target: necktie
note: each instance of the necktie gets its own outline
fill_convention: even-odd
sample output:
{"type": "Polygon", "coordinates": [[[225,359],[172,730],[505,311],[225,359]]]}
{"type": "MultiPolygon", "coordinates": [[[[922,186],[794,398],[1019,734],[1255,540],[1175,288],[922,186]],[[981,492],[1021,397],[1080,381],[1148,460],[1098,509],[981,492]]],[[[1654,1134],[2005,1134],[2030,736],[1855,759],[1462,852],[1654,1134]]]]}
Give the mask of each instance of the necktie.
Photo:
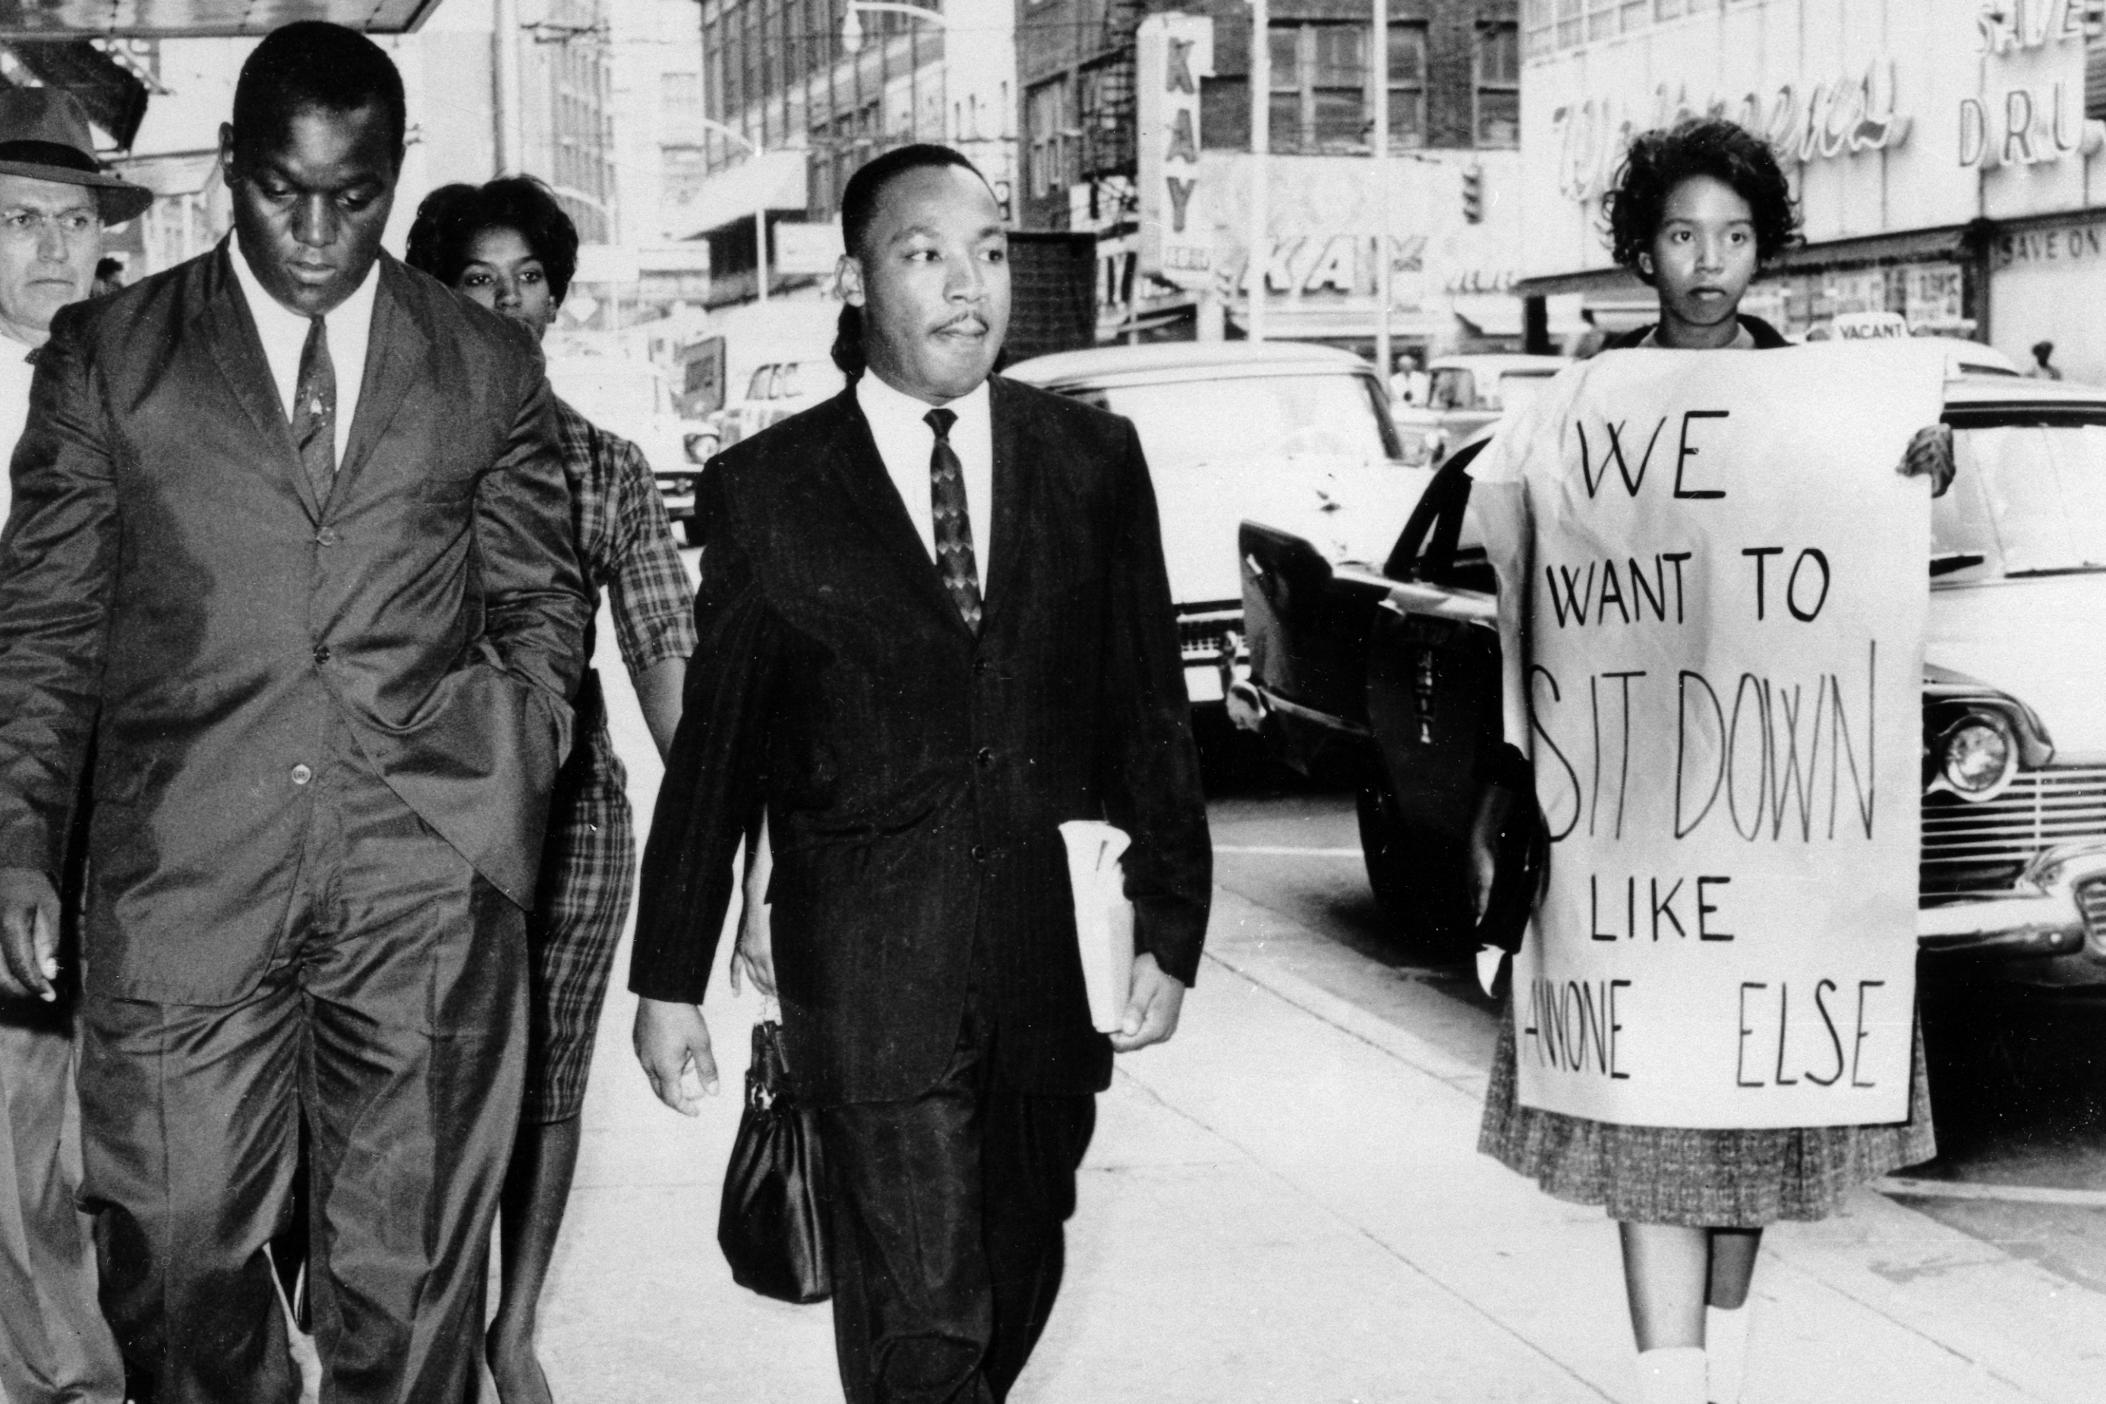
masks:
{"type": "Polygon", "coordinates": [[[946,437],[957,416],[953,411],[938,408],[923,417],[935,434],[930,463],[934,533],[937,559],[944,583],[967,626],[977,633],[982,613],[982,603],[962,466],[946,437]]]}
{"type": "Polygon", "coordinates": [[[292,426],[293,436],[303,468],[315,492],[318,501],[327,502],[336,472],[335,451],[336,384],[323,317],[314,317],[303,347],[297,378],[292,426]]]}

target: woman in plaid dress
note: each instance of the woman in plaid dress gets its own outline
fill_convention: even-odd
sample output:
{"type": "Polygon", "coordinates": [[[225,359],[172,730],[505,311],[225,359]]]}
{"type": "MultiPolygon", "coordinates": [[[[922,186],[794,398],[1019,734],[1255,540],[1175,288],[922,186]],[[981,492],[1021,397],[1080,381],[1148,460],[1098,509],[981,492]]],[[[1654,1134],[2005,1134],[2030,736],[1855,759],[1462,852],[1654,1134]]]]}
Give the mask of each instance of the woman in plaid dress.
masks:
{"type": "MultiPolygon", "coordinates": [[[[1496,1046],[1479,1147],[1561,1199],[1604,1207],[1619,1224],[1628,1299],[1639,1354],[1640,1401],[1652,1404],[1737,1404],[1741,1397],[1749,1289],[1764,1226],[1782,1220],[1817,1220],[1833,1213],[1849,1188],[1935,1154],[1919,1034],[1913,1065],[1909,1120],[1900,1124],[1740,1130],[1646,1127],[1606,1123],[1520,1105],[1511,1001],[1496,1046]]],[[[1796,237],[1797,216],[1785,177],[1768,145],[1733,123],[1709,118],[1636,137],[1607,204],[1614,256],[1657,291],[1660,320],[1611,346],[1759,350],[1788,344],[1769,324],[1737,312],[1741,298],[1760,265],[1782,253],[1796,237]]],[[[1930,476],[1941,493],[1953,473],[1949,440],[1935,426],[1917,434],[1899,471],[1930,476]]],[[[1490,855],[1478,855],[1478,874],[1490,873],[1490,855]]]]}
{"type": "MultiPolygon", "coordinates": [[[[634,884],[637,857],[624,768],[611,744],[598,674],[589,670],[576,702],[575,744],[555,786],[536,904],[528,926],[533,965],[526,1101],[501,1203],[501,1300],[486,1340],[486,1355],[502,1404],[543,1404],[551,1397],[533,1345],[537,1308],[564,1211],[580,1143],[580,1116],[594,1034],[634,884]]],[[[620,651],[652,738],[664,756],[679,720],[687,659],[695,647],[689,582],[647,462],[635,445],[596,426],[559,399],[556,405],[580,562],[595,597],[605,590],[620,651]]],[[[554,320],[575,269],[579,238],[571,221],[541,182],[517,176],[476,187],[458,183],[436,190],[422,203],[409,236],[406,262],[542,335],[554,320]]]]}

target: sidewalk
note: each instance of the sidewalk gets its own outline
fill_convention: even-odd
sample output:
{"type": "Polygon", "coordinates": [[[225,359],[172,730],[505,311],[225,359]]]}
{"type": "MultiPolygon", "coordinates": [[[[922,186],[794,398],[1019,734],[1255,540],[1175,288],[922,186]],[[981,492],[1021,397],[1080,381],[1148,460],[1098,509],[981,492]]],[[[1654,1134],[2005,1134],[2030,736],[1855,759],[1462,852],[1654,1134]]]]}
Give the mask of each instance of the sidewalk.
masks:
{"type": "MultiPolygon", "coordinates": [[[[1019,1404],[1107,1401],[1572,1401],[1630,1399],[1631,1351],[1613,1231],[1599,1213],[1556,1202],[1474,1150],[1490,1033],[1449,997],[1335,949],[1259,907],[1218,889],[1209,956],[1173,1044],[1122,1060],[1084,1170],[1062,1303],[1015,1397],[1019,1404]],[[1387,980],[1378,1015],[1330,991],[1387,980]]],[[[732,1285],[714,1244],[717,1198],[756,1001],[719,994],[709,1009],[726,1091],[697,1122],[668,1113],[650,1097],[626,1047],[633,1001],[616,991],[597,1052],[580,1172],[545,1310],[541,1351],[559,1400],[818,1401],[836,1398],[828,1310],[769,1303],[732,1285]]],[[[1866,1190],[1834,1221],[1774,1230],[1757,1277],[1750,1404],[2106,1400],[2106,1300],[1866,1190]]]]}

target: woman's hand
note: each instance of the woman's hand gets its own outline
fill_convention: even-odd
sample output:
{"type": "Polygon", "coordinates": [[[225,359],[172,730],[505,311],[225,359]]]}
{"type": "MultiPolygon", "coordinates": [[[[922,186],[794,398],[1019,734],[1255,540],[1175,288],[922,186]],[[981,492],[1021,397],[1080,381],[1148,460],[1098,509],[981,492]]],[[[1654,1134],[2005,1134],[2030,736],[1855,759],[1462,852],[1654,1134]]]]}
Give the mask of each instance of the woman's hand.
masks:
{"type": "Polygon", "coordinates": [[[1905,477],[1924,476],[1931,480],[1933,498],[1942,496],[1948,489],[1956,471],[1951,427],[1944,424],[1934,424],[1921,429],[1913,436],[1896,471],[1905,477]]]}

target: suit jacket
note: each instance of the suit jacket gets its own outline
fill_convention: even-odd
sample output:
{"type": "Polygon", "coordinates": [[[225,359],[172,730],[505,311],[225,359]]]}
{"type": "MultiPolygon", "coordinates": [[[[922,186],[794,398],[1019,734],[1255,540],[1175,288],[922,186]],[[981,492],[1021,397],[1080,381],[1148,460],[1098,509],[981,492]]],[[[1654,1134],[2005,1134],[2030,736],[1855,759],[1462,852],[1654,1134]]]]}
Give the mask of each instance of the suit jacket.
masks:
{"type": "Polygon", "coordinates": [[[300,464],[274,381],[223,243],[218,250],[58,316],[37,368],[29,424],[13,458],[14,502],[0,546],[0,863],[58,872],[78,780],[94,746],[85,965],[89,989],[113,996],[218,1005],[241,998],[258,983],[285,925],[322,750],[337,722],[398,795],[505,895],[524,906],[532,894],[548,791],[566,744],[588,609],[571,543],[568,491],[555,443],[551,397],[531,337],[383,254],[365,377],[344,458],[326,502],[319,501],[300,464]]]}
{"type": "Polygon", "coordinates": [[[696,511],[706,536],[686,705],[647,844],[631,980],[640,995],[699,1002],[733,886],[733,854],[763,804],[775,849],[771,922],[788,1060],[802,1095],[820,1104],[905,1099],[935,1084],[955,1047],[977,946],[1004,1070],[1026,1092],[1091,1092],[1109,1082],[1110,1044],[1088,1022],[1060,821],[1106,817],[1134,837],[1125,864],[1140,948],[1185,982],[1195,977],[1209,904],[1211,853],[1151,482],[1131,424],[1082,404],[999,379],[993,381],[993,560],[978,636],[963,623],[883,466],[852,389],[728,450],[703,474],[696,511]]]}

